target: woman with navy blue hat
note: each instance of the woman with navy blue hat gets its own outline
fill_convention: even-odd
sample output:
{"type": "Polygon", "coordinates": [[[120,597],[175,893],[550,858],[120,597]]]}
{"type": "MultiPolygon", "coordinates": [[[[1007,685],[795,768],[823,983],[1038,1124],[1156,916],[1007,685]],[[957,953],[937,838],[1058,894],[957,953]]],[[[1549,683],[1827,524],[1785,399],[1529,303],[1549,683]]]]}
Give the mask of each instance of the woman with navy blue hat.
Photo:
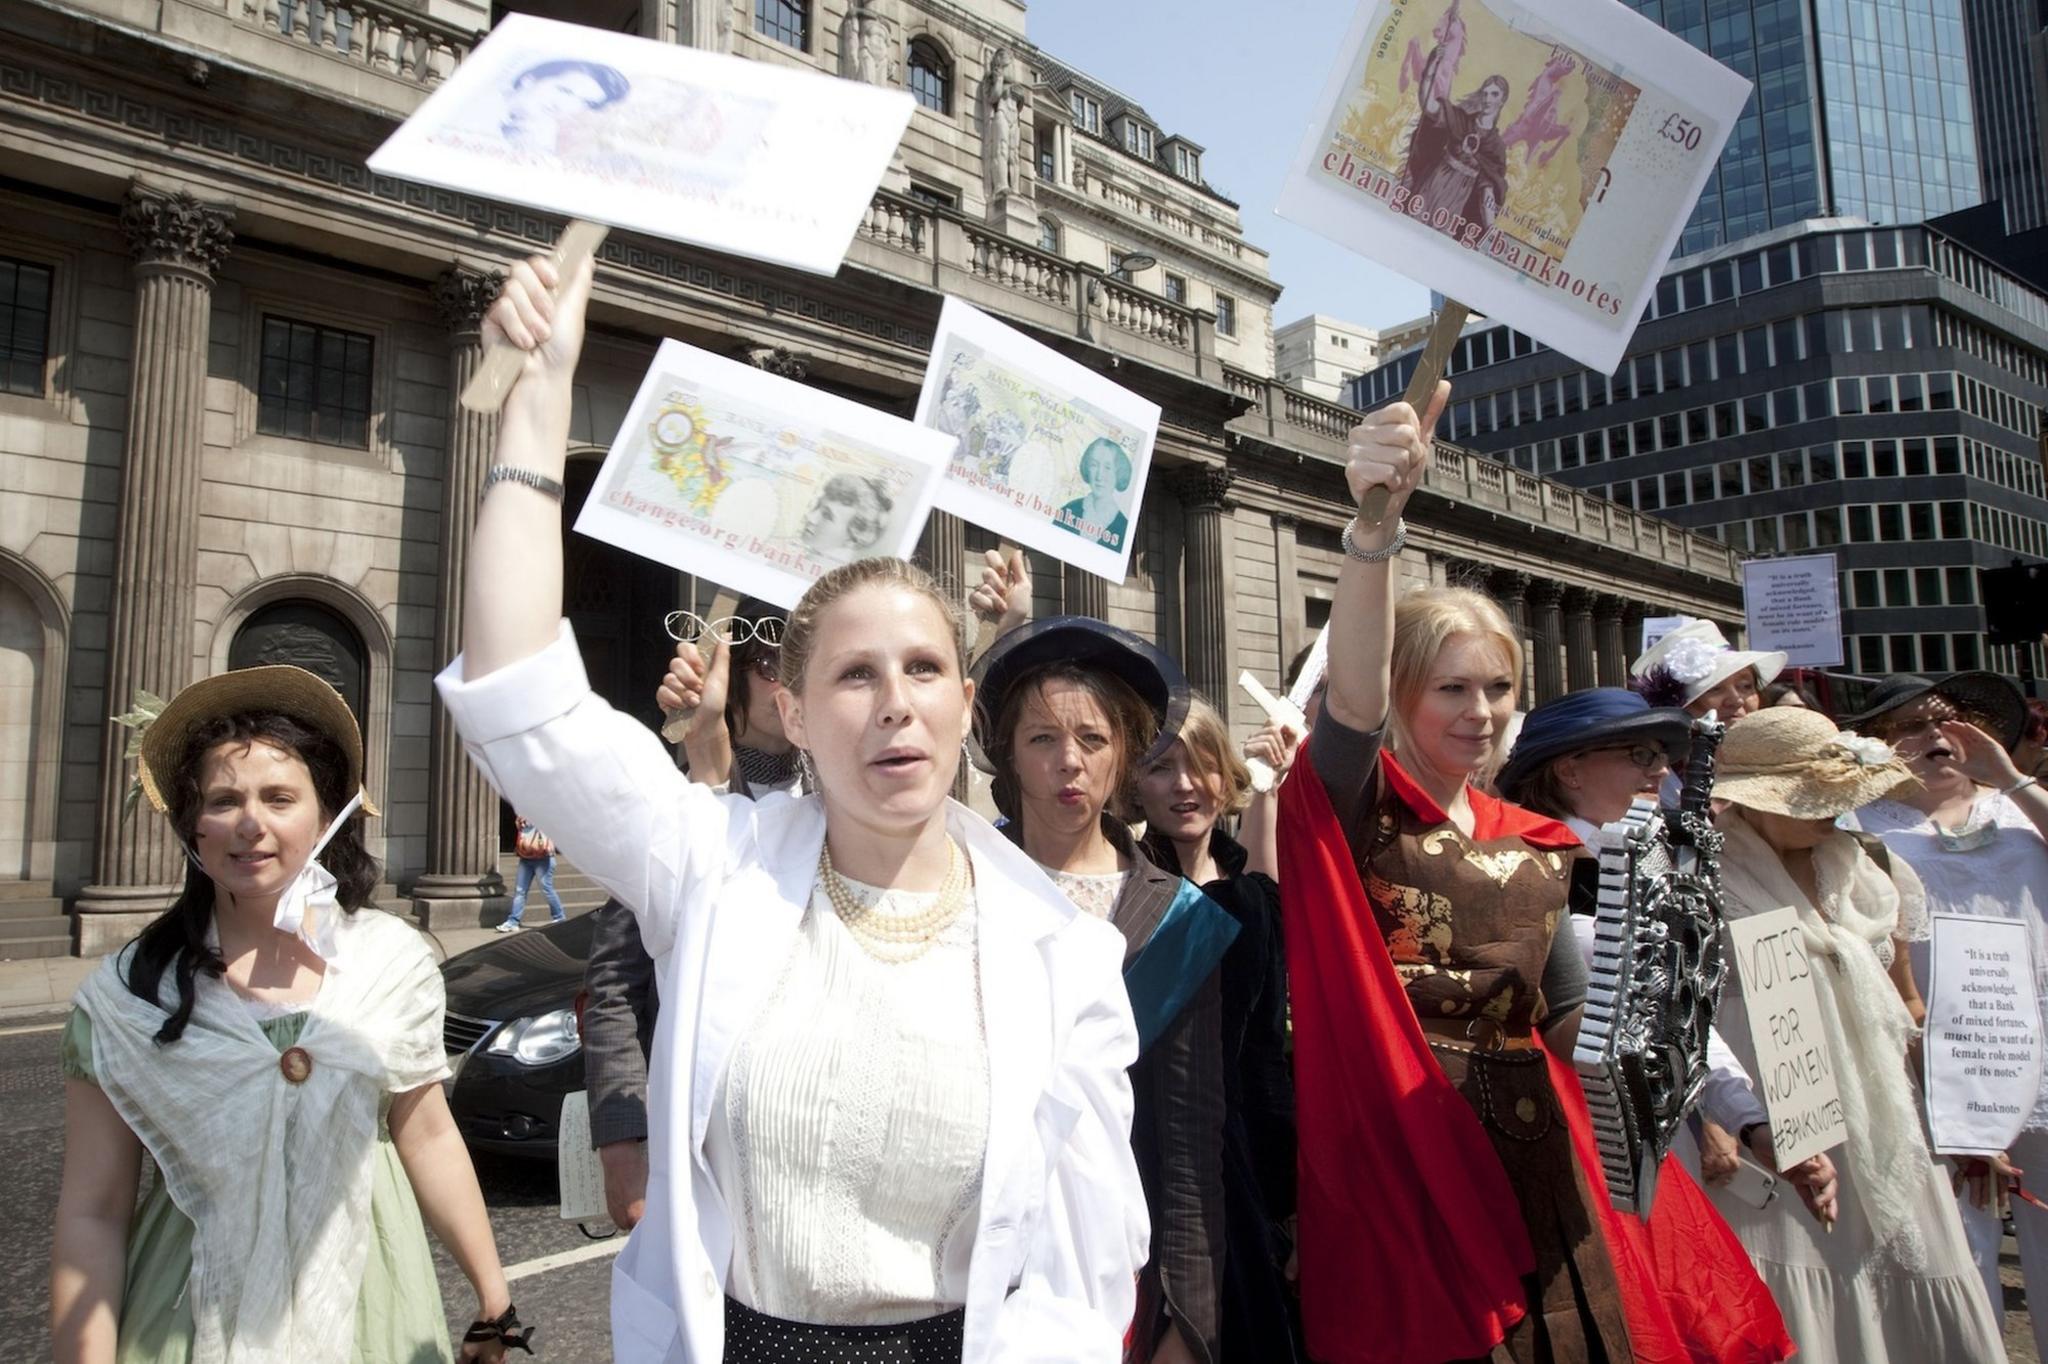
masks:
{"type": "MultiPolygon", "coordinates": [[[[1138,1311],[1126,1357],[1141,1364],[1220,1360],[1219,1288],[1224,1250],[1223,1136],[1225,1105],[1219,964],[1239,929],[1228,913],[1186,880],[1149,857],[1121,818],[1136,769],[1178,735],[1188,711],[1189,686],[1175,662],[1139,636],[1091,618],[1061,615],[1020,626],[1001,636],[975,665],[974,759],[994,776],[993,798],[1006,820],[1003,830],[1083,912],[1112,923],[1125,937],[1123,975],[1139,1031],[1140,1058],[1130,1070],[1135,1100],[1132,1139],[1154,1231],[1152,1257],[1141,1274],[1138,1311]]],[[[992,608],[987,595],[1029,601],[1028,579],[1017,589],[993,569],[975,603],[985,616],[1018,614],[992,608]]]]}
{"type": "Polygon", "coordinates": [[[1563,821],[1590,848],[1601,826],[1624,817],[1634,799],[1655,799],[1660,785],[1673,766],[1682,764],[1690,749],[1692,717],[1682,708],[1651,706],[1642,695],[1620,688],[1602,687],[1573,692],[1532,710],[1495,785],[1503,798],[1563,821]]]}

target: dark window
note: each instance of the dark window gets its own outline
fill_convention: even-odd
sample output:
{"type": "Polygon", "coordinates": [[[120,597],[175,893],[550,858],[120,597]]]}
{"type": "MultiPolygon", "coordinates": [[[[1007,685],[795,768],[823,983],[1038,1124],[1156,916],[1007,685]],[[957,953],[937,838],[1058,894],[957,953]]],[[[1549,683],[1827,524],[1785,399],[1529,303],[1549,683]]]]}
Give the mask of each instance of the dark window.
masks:
{"type": "Polygon", "coordinates": [[[755,0],[755,29],[760,34],[800,50],[808,50],[810,8],[808,0],[755,0]]]}
{"type": "Polygon", "coordinates": [[[949,210],[958,208],[957,196],[950,192],[913,182],[907,192],[910,198],[929,207],[949,210]]]}
{"type": "Polygon", "coordinates": [[[1859,415],[1864,411],[1862,380],[1855,378],[1844,378],[1836,380],[1837,392],[1836,410],[1842,415],[1859,415]]]}
{"type": "Polygon", "coordinates": [[[0,391],[41,397],[44,392],[44,371],[48,350],[52,273],[47,267],[0,257],[0,391]]]}
{"type": "MultiPolygon", "coordinates": [[[[1927,567],[1913,570],[1916,599],[1921,606],[1942,605],[1942,569],[1927,567]]],[[[1931,505],[1920,508],[1928,513],[1931,519],[1932,509],[1931,505]]],[[[1926,536],[1921,538],[1932,538],[1931,530],[1926,536]]]]}
{"type": "Polygon", "coordinates": [[[1862,479],[1870,476],[1867,445],[1862,442],[1845,442],[1842,446],[1842,477],[1852,479],[1862,479]]]}
{"type": "Polygon", "coordinates": [[[943,115],[950,113],[951,65],[937,45],[920,37],[909,44],[907,64],[909,88],[918,104],[943,115]]]}
{"type": "Polygon", "coordinates": [[[370,400],[372,341],[368,336],[274,317],[265,317],[259,383],[258,430],[264,433],[366,449],[370,400]]]}
{"type": "Polygon", "coordinates": [[[1864,636],[1857,641],[1861,668],[1868,673],[1881,674],[1887,671],[1884,649],[1884,639],[1880,636],[1864,636]]]}
{"type": "Polygon", "coordinates": [[[1163,277],[1164,295],[1169,302],[1185,306],[1188,300],[1187,279],[1167,272],[1163,277]]]}
{"type": "Polygon", "coordinates": [[[1892,388],[1890,375],[1884,376],[1871,376],[1867,382],[1867,392],[1866,409],[1870,414],[1890,413],[1892,409],[1892,388]]]}
{"type": "Polygon", "coordinates": [[[1831,386],[1825,379],[1804,386],[1804,414],[1806,420],[1816,420],[1832,415],[1831,398],[1831,386]]]}
{"type": "Polygon", "coordinates": [[[1967,606],[1975,604],[1975,583],[1973,570],[1968,566],[1945,568],[1944,572],[1947,603],[1954,606],[1967,606]]]}
{"type": "Polygon", "coordinates": [[[1945,539],[1964,539],[1969,537],[1966,515],[1966,504],[1961,502],[1944,502],[1940,506],[1941,537],[1945,539]]]}
{"type": "Polygon", "coordinates": [[[1220,336],[1235,336],[1237,330],[1236,301],[1230,296],[1219,293],[1215,296],[1216,331],[1220,336]]]}
{"type": "Polygon", "coordinates": [[[1955,375],[1951,372],[1941,372],[1927,375],[1927,408],[1934,411],[1953,410],[1956,404],[1955,393],[1955,375]]]}
{"type": "Polygon", "coordinates": [[[1055,134],[1050,126],[1038,128],[1035,133],[1035,146],[1037,173],[1040,179],[1047,182],[1055,182],[1057,175],[1055,134]]]}
{"type": "Polygon", "coordinates": [[[1806,481],[1806,468],[1803,452],[1796,450],[1781,452],[1778,457],[1778,485],[1787,488],[1804,485],[1806,481]]]}

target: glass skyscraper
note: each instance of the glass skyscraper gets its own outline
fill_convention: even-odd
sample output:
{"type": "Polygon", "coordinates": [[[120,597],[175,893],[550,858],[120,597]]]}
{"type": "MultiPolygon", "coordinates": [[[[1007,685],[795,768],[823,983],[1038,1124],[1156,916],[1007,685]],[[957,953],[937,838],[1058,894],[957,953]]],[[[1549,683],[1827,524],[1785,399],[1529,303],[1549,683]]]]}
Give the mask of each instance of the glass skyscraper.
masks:
{"type": "Polygon", "coordinates": [[[2043,96],[2048,96],[2048,0],[1970,0],[1967,15],[1985,197],[2002,202],[2006,231],[2015,233],[2048,225],[2048,172],[2044,172],[2044,142],[2048,142],[2048,122],[2044,122],[2043,96]]]}
{"type": "Polygon", "coordinates": [[[1974,205],[1982,199],[1961,0],[1626,0],[1632,7],[1754,81],[1756,88],[1680,241],[1678,255],[1690,254],[1812,217],[1854,214],[1880,224],[1909,223],[1974,205]]]}

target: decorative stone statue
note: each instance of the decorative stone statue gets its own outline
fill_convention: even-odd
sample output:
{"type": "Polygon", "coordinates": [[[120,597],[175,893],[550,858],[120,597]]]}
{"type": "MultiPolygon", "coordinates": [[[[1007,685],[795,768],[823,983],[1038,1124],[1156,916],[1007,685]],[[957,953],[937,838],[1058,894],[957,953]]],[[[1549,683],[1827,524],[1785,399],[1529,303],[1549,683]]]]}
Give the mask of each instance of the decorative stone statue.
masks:
{"type": "Polygon", "coordinates": [[[896,84],[897,50],[895,22],[880,11],[874,0],[854,0],[841,25],[839,71],[843,77],[877,85],[892,86],[896,84]]]}
{"type": "Polygon", "coordinates": [[[982,139],[985,187],[991,200],[1002,194],[1016,192],[1020,187],[1023,107],[1036,85],[1012,77],[1012,54],[1008,48],[996,48],[989,58],[977,98],[977,126],[982,139]]]}

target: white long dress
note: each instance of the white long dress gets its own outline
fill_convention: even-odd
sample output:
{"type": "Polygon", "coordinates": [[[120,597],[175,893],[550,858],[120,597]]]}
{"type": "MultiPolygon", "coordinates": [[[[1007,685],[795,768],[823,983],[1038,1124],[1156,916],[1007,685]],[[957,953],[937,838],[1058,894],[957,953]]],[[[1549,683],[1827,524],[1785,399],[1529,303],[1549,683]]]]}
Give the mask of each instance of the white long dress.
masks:
{"type": "MultiPolygon", "coordinates": [[[[2001,1364],[2008,1358],[1972,1261],[1945,1172],[1930,1155],[1920,1164],[1910,1197],[1911,1216],[1920,1229],[1925,1263],[1911,1271],[1880,1255],[1848,1162],[1839,1148],[1832,1153],[1839,1180],[1839,1218],[1831,1233],[1823,1230],[1793,1189],[1781,1186],[1778,1198],[1760,1211],[1720,1187],[1707,1187],[1710,1198],[1747,1250],[1779,1306],[1803,1364],[2001,1364]]],[[[1716,1026],[1749,1075],[1759,1073],[1749,1016],[1740,991],[1731,985],[1723,993],[1716,1026]]],[[[1840,990],[1840,968],[1831,957],[1811,955],[1817,992],[1840,990]]],[[[1746,911],[1731,899],[1726,907],[1733,918],[1746,911]]]]}

